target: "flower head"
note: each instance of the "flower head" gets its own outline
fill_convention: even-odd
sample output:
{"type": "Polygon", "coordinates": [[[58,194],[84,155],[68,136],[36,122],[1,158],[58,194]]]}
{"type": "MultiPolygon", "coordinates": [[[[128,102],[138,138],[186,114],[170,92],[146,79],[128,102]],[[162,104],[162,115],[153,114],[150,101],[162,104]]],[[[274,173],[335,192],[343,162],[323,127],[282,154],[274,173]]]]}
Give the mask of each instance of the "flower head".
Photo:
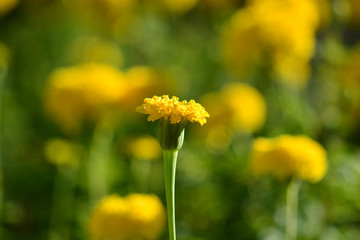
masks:
{"type": "Polygon", "coordinates": [[[165,221],[165,210],[159,198],[155,195],[135,194],[131,194],[123,198],[117,195],[111,195],[103,198],[95,208],[90,218],[89,229],[93,239],[123,240],[134,239],[157,239],[164,229],[165,221]]]}
{"type": "Polygon", "coordinates": [[[312,182],[316,182],[322,179],[326,173],[327,165],[326,152],[320,144],[306,136],[299,136],[283,135],[273,139],[258,138],[254,142],[251,157],[251,168],[255,175],[260,176],[268,174],[273,175],[281,179],[292,177],[296,176],[304,180],[308,180],[312,182]]]}
{"type": "Polygon", "coordinates": [[[196,103],[193,99],[188,102],[184,100],[180,102],[178,98],[174,96],[170,99],[168,95],[164,95],[160,97],[158,95],[151,98],[146,98],[141,106],[137,107],[136,111],[145,114],[149,114],[148,121],[154,121],[159,119],[164,118],[169,120],[171,124],[175,124],[179,123],[184,120],[187,120],[191,122],[197,122],[203,125],[206,123],[206,119],[209,115],[205,108],[198,103],[196,103]]]}

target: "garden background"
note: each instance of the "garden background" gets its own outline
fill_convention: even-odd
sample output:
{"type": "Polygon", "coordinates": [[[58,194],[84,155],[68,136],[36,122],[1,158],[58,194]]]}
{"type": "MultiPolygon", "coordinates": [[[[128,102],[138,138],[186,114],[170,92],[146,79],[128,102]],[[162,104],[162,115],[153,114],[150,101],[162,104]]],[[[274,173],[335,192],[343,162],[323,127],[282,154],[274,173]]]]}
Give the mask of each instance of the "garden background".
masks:
{"type": "MultiPolygon", "coordinates": [[[[327,152],[327,172],[319,182],[303,181],[299,192],[298,240],[327,240],[358,239],[360,234],[360,52],[360,2],[356,0],[120,0],[0,0],[0,239],[8,240],[71,239],[92,239],[91,217],[101,198],[114,194],[121,196],[153,196],[165,208],[162,154],[156,139],[158,135],[158,123],[148,122],[145,116],[134,111],[144,98],[164,94],[201,103],[211,115],[206,125],[188,124],[183,148],[179,153],[176,183],[176,211],[178,240],[247,239],[275,240],[284,238],[286,191],[288,179],[270,175],[258,176],[250,166],[253,140],[260,137],[271,138],[286,134],[308,136],[321,144],[327,152]]],[[[161,217],[154,223],[159,231],[144,239],[167,239],[166,224],[161,217]]],[[[151,210],[151,204],[144,207],[136,216],[151,210]]]]}

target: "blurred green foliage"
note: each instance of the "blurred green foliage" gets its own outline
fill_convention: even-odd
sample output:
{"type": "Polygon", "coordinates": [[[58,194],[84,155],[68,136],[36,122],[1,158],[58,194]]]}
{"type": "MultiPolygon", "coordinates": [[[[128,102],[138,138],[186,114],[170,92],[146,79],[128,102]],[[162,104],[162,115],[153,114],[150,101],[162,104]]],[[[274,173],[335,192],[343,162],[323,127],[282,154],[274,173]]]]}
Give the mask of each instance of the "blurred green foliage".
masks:
{"type": "MultiPolygon", "coordinates": [[[[144,135],[157,136],[158,123],[150,123],[142,116],[119,105],[117,110],[120,116],[104,128],[101,124],[85,123],[78,134],[66,133],[44,109],[49,77],[54,70],[96,61],[110,65],[123,73],[136,66],[147,66],[157,70],[167,79],[167,94],[202,102],[203,96],[219,91],[230,82],[244,82],[259,90],[266,102],[266,120],[262,129],[254,133],[235,130],[228,126],[212,139],[208,134],[212,128],[188,125],[184,146],[179,155],[176,185],[176,208],[178,240],[229,239],[284,239],[285,198],[286,182],[268,177],[257,179],[249,172],[248,159],[254,137],[274,137],[281,134],[296,134],[307,135],[322,144],[327,152],[329,168],[324,179],[315,184],[304,182],[301,187],[299,201],[299,240],[328,240],[357,239],[360,233],[360,195],[358,191],[360,182],[360,69],[359,52],[356,47],[360,38],[359,22],[355,16],[360,8],[355,0],[318,0],[319,8],[327,18],[323,18],[313,37],[315,48],[307,63],[311,70],[304,87],[285,83],[273,70],[273,66],[267,56],[245,75],[234,75],[229,72],[221,52],[222,36],[224,28],[233,14],[257,1],[229,1],[199,0],[184,7],[182,1],[173,1],[183,7],[169,7],[162,1],[137,1],[135,6],[105,5],[112,1],[75,1],[43,0],[23,1],[6,4],[7,0],[0,0],[0,43],[0,73],[0,199],[1,239],[11,240],[68,239],[90,239],[87,226],[89,215],[98,198],[95,188],[102,188],[100,195],[116,193],[122,196],[132,193],[152,193],[158,195],[165,205],[161,155],[150,161],[137,158],[127,149],[131,139],[144,135]],[[58,161],[50,158],[45,149],[50,139],[62,139],[80,151],[70,154],[77,164],[62,164],[61,156],[69,156],[61,146],[51,156],[60,156],[58,161]],[[106,162],[104,169],[98,168],[100,174],[89,171],[89,157],[106,162]],[[93,198],[89,184],[91,177],[106,185],[95,187],[93,198]]],[[[156,91],[150,88],[139,95],[137,90],[128,94],[140,97],[152,97],[156,91]]],[[[231,114],[223,111],[223,118],[231,118],[231,114]]],[[[210,116],[208,124],[220,129],[220,125],[212,124],[210,116]]],[[[166,230],[161,239],[167,239],[166,230]]],[[[272,49],[264,54],[273,54],[272,49]]],[[[278,26],[271,26],[275,32],[278,26]]],[[[237,105],[247,105],[246,101],[237,105]]]]}

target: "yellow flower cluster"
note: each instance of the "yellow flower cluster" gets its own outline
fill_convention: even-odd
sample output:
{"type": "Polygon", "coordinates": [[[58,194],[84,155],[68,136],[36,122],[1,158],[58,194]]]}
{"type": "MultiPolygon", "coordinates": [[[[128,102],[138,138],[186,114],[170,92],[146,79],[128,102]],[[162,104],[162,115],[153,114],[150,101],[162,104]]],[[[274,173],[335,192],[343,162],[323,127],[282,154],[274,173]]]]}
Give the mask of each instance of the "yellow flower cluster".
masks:
{"type": "Polygon", "coordinates": [[[155,195],[135,194],[131,194],[123,198],[117,195],[111,195],[103,198],[95,208],[90,218],[89,225],[89,229],[93,240],[99,240],[103,239],[110,240],[132,240],[143,239],[154,240],[159,238],[163,231],[165,226],[165,210],[159,198],[155,195]]]}
{"type": "Polygon", "coordinates": [[[20,0],[1,0],[0,3],[0,16],[4,15],[10,11],[18,5],[19,1],[20,0]]]}
{"type": "Polygon", "coordinates": [[[86,117],[97,119],[112,106],[115,106],[121,100],[125,93],[125,85],[123,75],[115,68],[102,64],[85,64],[72,67],[64,68],[56,70],[50,75],[46,96],[45,107],[49,114],[53,116],[56,121],[67,131],[77,131],[86,117]]]}
{"type": "Polygon", "coordinates": [[[311,0],[251,0],[247,6],[235,13],[226,26],[223,33],[222,40],[222,52],[225,63],[232,72],[238,75],[246,74],[248,70],[257,65],[262,65],[270,60],[271,65],[275,74],[280,76],[282,80],[300,86],[304,85],[307,81],[310,69],[309,62],[314,52],[315,42],[315,33],[319,23],[319,14],[318,7],[315,1],[311,0]]]}
{"type": "Polygon", "coordinates": [[[214,126],[216,128],[220,125],[226,126],[233,130],[239,131],[254,132],[260,130],[265,122],[266,114],[266,104],[262,95],[254,88],[246,84],[238,83],[232,83],[225,86],[220,92],[212,93],[205,95],[202,101],[212,115],[212,120],[209,127],[214,126]]]}
{"type": "Polygon", "coordinates": [[[251,166],[253,173],[257,176],[267,175],[268,174],[273,175],[281,179],[296,177],[313,182],[317,182],[323,178],[327,169],[327,163],[326,152],[320,144],[306,136],[299,136],[283,135],[273,139],[258,138],[254,142],[251,155],[251,166]]]}
{"type": "Polygon", "coordinates": [[[184,100],[180,102],[178,98],[174,96],[170,99],[168,95],[164,95],[160,97],[158,96],[154,96],[151,98],[146,98],[141,106],[136,108],[136,111],[145,114],[149,114],[148,121],[154,121],[163,118],[170,121],[171,124],[179,123],[183,120],[187,120],[191,122],[197,122],[201,125],[206,124],[206,119],[209,115],[205,108],[200,105],[193,100],[191,100],[188,102],[184,100]]]}

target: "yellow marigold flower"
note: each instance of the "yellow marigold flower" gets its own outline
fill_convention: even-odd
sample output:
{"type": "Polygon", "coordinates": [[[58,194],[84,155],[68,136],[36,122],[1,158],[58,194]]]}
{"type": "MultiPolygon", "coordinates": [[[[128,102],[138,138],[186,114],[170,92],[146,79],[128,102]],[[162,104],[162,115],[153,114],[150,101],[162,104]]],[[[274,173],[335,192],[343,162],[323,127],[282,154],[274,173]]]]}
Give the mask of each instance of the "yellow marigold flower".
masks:
{"type": "Polygon", "coordinates": [[[137,159],[142,159],[149,160],[158,159],[161,155],[161,148],[159,144],[158,140],[153,137],[149,136],[142,136],[129,141],[128,147],[128,151],[131,155],[137,159]]]}
{"type": "Polygon", "coordinates": [[[315,36],[316,30],[319,24],[319,12],[316,3],[312,0],[305,0],[301,1],[293,0],[251,0],[246,7],[236,12],[224,29],[222,40],[222,53],[225,64],[235,75],[242,75],[246,74],[254,67],[270,60],[270,63],[274,73],[280,76],[282,80],[298,86],[303,86],[307,81],[310,70],[309,62],[314,52],[315,44],[315,36]]]}
{"type": "Polygon", "coordinates": [[[58,69],[51,73],[45,95],[45,106],[46,110],[60,125],[65,130],[70,131],[74,131],[78,130],[82,122],[86,119],[96,120],[108,114],[113,114],[115,108],[124,95],[127,87],[124,83],[123,75],[116,69],[110,66],[103,64],[83,64],[77,66],[58,69]]]}
{"type": "Polygon", "coordinates": [[[123,198],[117,195],[111,195],[103,198],[95,208],[90,218],[89,225],[89,230],[93,239],[98,240],[102,239],[113,240],[145,239],[152,240],[158,239],[164,230],[165,220],[165,210],[159,198],[155,195],[135,194],[131,194],[123,198]]]}
{"type": "Polygon", "coordinates": [[[327,164],[326,151],[320,144],[306,136],[299,136],[283,135],[273,139],[258,138],[254,140],[251,156],[251,166],[253,173],[257,176],[267,175],[268,174],[273,175],[281,179],[294,177],[294,176],[313,182],[317,182],[323,178],[327,169],[327,164]]]}
{"type": "Polygon", "coordinates": [[[73,143],[63,139],[51,139],[46,142],[44,152],[45,150],[45,156],[48,161],[59,166],[68,165],[74,165],[76,166],[79,162],[83,153],[83,150],[80,145],[73,143]]]}
{"type": "Polygon", "coordinates": [[[175,124],[179,123],[184,120],[187,120],[191,122],[197,122],[201,125],[206,124],[206,119],[209,115],[205,108],[200,105],[193,100],[180,102],[178,98],[174,96],[170,99],[168,95],[163,95],[162,97],[156,96],[150,98],[146,98],[141,106],[137,107],[136,111],[145,114],[149,114],[148,121],[154,121],[160,119],[160,118],[169,119],[171,124],[175,124]]]}
{"type": "Polygon", "coordinates": [[[4,15],[10,11],[18,5],[19,1],[20,0],[1,0],[0,3],[0,16],[4,15]]]}

